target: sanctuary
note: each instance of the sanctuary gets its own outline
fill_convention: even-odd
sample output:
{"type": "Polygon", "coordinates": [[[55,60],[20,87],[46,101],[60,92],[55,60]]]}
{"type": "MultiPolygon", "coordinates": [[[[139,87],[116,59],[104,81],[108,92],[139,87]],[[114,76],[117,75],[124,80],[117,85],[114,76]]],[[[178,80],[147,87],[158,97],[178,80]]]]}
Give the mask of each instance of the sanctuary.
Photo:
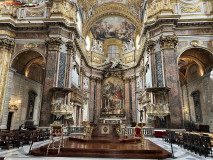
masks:
{"type": "Polygon", "coordinates": [[[152,136],[156,129],[194,130],[198,131],[213,132],[213,80],[209,77],[213,66],[213,0],[207,0],[34,0],[30,1],[24,0],[5,0],[9,3],[0,4],[0,130],[17,130],[22,123],[28,129],[48,129],[54,121],[60,121],[69,133],[77,133],[87,125],[93,126],[93,136],[116,137],[119,125],[126,127],[128,134],[130,128],[141,124],[152,136]]]}

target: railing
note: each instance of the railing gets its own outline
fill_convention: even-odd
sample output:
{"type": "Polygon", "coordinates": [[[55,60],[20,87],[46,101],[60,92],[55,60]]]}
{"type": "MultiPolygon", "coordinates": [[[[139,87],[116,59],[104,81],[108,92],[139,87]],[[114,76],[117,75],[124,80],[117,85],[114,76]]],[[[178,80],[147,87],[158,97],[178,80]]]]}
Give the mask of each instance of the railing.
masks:
{"type": "MultiPolygon", "coordinates": [[[[70,133],[73,134],[83,134],[84,130],[84,127],[82,126],[74,126],[70,127],[70,133]]],[[[142,131],[145,136],[153,136],[154,134],[154,129],[152,128],[143,128],[142,131]]],[[[134,135],[134,127],[127,127],[127,134],[130,135],[134,135]]],[[[124,135],[125,133],[125,127],[122,127],[121,130],[121,134],[124,135]]],[[[87,131],[91,128],[90,127],[86,127],[87,131]]]]}
{"type": "Polygon", "coordinates": [[[74,127],[70,127],[70,133],[73,134],[83,134],[84,130],[84,127],[82,126],[72,126],[74,127]]]}

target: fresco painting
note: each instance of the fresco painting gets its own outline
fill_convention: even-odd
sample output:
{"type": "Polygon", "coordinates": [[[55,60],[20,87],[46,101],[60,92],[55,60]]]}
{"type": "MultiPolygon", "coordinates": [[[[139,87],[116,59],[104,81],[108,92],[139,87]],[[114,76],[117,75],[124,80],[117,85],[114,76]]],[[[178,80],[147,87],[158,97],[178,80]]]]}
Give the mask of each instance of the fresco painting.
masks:
{"type": "Polygon", "coordinates": [[[107,17],[97,22],[91,27],[91,31],[95,39],[104,41],[104,40],[112,38],[116,38],[121,40],[124,41],[129,41],[129,39],[131,39],[133,35],[135,30],[135,26],[131,23],[125,19],[120,17],[107,17]]]}

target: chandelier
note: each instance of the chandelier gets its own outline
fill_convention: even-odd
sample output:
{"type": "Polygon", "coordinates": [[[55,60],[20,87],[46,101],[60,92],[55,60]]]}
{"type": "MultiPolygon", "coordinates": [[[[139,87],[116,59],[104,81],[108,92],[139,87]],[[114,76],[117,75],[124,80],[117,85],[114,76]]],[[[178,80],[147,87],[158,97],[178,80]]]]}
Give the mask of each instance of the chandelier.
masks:
{"type": "Polygon", "coordinates": [[[160,119],[164,119],[164,117],[170,114],[168,104],[151,104],[147,106],[147,112],[148,116],[153,117],[159,117],[160,119]]]}

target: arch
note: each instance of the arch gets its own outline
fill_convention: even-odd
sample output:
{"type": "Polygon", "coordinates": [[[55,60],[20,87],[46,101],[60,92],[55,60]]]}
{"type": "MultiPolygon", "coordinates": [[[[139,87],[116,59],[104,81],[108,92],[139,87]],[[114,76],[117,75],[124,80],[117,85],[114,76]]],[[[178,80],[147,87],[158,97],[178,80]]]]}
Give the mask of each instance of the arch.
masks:
{"type": "Polygon", "coordinates": [[[99,7],[96,9],[95,10],[93,15],[96,15],[91,17],[90,17],[86,24],[84,25],[83,30],[83,35],[86,36],[88,32],[90,27],[97,21],[103,18],[110,16],[119,16],[128,20],[135,25],[137,34],[138,33],[139,35],[141,31],[141,24],[139,20],[138,22],[138,17],[132,13],[128,7],[128,6],[122,4],[114,3],[107,3],[109,4],[104,4],[99,7]]]}
{"type": "Polygon", "coordinates": [[[11,61],[10,66],[11,67],[17,70],[16,71],[16,72],[23,75],[28,78],[42,84],[44,79],[44,70],[46,66],[45,65],[45,59],[44,55],[38,52],[36,51],[38,50],[27,49],[25,49],[15,54],[11,61]]]}
{"type": "Polygon", "coordinates": [[[194,48],[198,49],[202,49],[207,51],[213,55],[213,51],[208,48],[200,46],[198,47],[196,47],[189,46],[179,51],[177,55],[177,63],[179,59],[182,54],[186,51],[192,49],[196,49],[194,48]]]}
{"type": "Polygon", "coordinates": [[[42,53],[44,52],[40,50],[35,48],[25,48],[21,50],[20,50],[15,53],[14,54],[11,59],[10,63],[10,67],[11,67],[14,60],[18,55],[24,52],[31,51],[33,51],[39,53],[43,58],[45,62],[46,65],[46,57],[44,53],[42,53]]]}

